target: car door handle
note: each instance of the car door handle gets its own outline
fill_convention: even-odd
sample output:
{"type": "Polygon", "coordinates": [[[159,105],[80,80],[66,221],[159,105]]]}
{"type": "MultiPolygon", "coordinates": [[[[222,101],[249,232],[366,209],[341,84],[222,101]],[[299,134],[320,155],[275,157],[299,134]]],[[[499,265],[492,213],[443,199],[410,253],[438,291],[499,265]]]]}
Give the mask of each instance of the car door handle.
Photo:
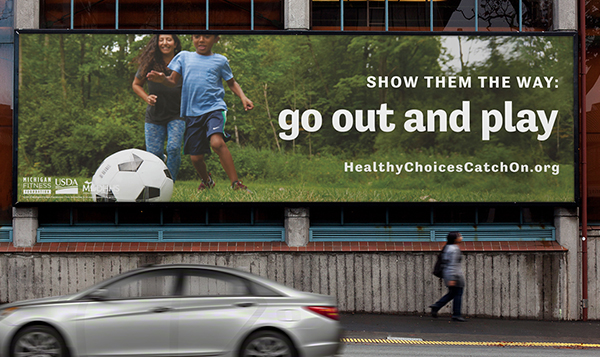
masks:
{"type": "Polygon", "coordinates": [[[241,302],[243,303],[238,303],[234,304],[235,306],[242,307],[250,307],[255,305],[254,303],[250,302],[241,302]]]}
{"type": "Polygon", "coordinates": [[[172,310],[168,307],[157,307],[151,310],[151,311],[155,313],[161,313],[166,312],[170,310],[172,310]]]}

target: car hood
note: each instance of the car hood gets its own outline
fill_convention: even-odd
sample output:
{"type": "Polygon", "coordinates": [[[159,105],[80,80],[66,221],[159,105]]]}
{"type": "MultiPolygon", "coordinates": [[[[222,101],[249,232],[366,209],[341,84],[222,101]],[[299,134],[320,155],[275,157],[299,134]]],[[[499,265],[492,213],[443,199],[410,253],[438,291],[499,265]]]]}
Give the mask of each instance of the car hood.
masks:
{"type": "Polygon", "coordinates": [[[73,295],[63,295],[65,296],[60,296],[34,299],[19,301],[11,303],[0,305],[0,309],[10,308],[11,307],[36,305],[52,303],[66,301],[72,299],[73,295]]]}

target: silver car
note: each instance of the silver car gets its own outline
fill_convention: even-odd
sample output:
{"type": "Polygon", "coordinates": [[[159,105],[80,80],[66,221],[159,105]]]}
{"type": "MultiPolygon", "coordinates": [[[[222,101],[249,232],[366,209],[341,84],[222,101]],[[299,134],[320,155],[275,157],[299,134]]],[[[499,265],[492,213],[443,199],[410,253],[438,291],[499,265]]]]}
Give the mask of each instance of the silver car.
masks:
{"type": "Polygon", "coordinates": [[[73,295],[16,302],[0,306],[0,356],[18,357],[35,356],[53,357],[100,356],[188,356],[328,356],[336,354],[340,346],[341,329],[334,297],[298,291],[253,274],[226,267],[181,264],[147,266],[119,275],[73,295]]]}

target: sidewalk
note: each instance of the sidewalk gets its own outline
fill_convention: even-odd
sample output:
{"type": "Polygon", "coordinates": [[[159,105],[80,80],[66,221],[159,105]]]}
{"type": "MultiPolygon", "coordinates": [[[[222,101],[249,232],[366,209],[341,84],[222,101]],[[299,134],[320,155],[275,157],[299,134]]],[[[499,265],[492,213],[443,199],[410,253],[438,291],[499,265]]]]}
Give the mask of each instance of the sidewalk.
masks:
{"type": "Polygon", "coordinates": [[[596,344],[600,344],[600,321],[547,321],[481,318],[468,318],[468,322],[463,323],[451,321],[447,315],[433,318],[429,315],[422,315],[358,314],[351,314],[341,313],[340,318],[344,331],[344,338],[388,339],[388,337],[418,339],[422,339],[426,341],[450,341],[505,342],[550,342],[596,344]]]}

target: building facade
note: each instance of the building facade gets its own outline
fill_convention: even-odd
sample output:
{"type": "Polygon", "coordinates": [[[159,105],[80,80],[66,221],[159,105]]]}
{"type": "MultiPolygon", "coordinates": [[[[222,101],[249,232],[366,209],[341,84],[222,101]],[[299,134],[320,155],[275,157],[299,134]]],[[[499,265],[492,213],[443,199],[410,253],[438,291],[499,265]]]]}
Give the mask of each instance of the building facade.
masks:
{"type": "MultiPolygon", "coordinates": [[[[94,282],[143,264],[185,262],[226,265],[248,270],[303,290],[335,295],[343,312],[423,313],[444,287],[430,272],[448,231],[461,231],[466,239],[464,248],[467,279],[465,310],[467,315],[516,318],[577,320],[600,318],[600,300],[597,261],[600,256],[598,233],[593,229],[584,235],[587,251],[582,255],[580,184],[576,181],[574,202],[561,203],[527,202],[440,202],[426,195],[411,203],[295,202],[221,203],[158,205],[97,205],[41,202],[16,205],[14,150],[26,150],[24,143],[13,138],[13,96],[17,87],[14,61],[0,69],[3,83],[1,124],[1,217],[0,270],[0,301],[9,301],[74,292],[94,282]]],[[[4,2],[2,49],[5,58],[13,59],[15,42],[12,29],[37,29],[66,33],[70,30],[85,30],[87,34],[100,30],[180,31],[199,30],[228,31],[243,34],[287,31],[313,33],[388,33],[425,32],[433,35],[445,32],[487,33],[491,34],[576,33],[578,29],[578,5],[574,0],[507,2],[448,1],[436,2],[373,1],[319,1],[299,0],[219,3],[126,1],[92,3],[64,1],[13,0],[4,2]]],[[[593,170],[600,159],[596,154],[595,104],[600,98],[593,86],[597,82],[594,25],[596,14],[588,4],[588,73],[586,82],[588,171],[578,176],[588,178],[588,224],[600,220],[600,213],[596,213],[596,177],[593,170]]]]}

